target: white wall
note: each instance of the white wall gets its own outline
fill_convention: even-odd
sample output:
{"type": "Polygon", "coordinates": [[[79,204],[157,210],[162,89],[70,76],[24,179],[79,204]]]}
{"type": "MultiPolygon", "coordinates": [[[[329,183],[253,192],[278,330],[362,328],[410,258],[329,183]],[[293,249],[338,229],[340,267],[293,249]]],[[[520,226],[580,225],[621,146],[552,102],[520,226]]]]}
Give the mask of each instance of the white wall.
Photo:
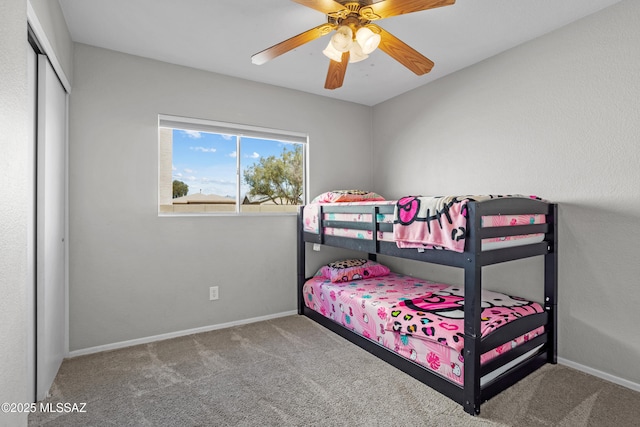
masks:
{"type": "Polygon", "coordinates": [[[369,188],[371,183],[370,163],[358,160],[364,152],[369,157],[371,138],[371,109],[363,106],[241,80],[79,44],[75,46],[74,84],[70,99],[70,347],[72,351],[173,332],[296,310],[296,216],[246,217],[157,217],[158,180],[158,142],[157,117],[159,113],[239,123],[308,133],[310,138],[310,193],[314,194],[336,188],[357,187],[369,188]],[[220,301],[208,301],[208,287],[220,285],[220,301]],[[346,123],[363,123],[362,127],[340,126],[345,116],[353,119],[346,123]]]}
{"type": "MultiPolygon", "coordinates": [[[[28,116],[27,101],[27,51],[26,28],[26,0],[0,0],[0,100],[0,183],[0,200],[4,201],[0,206],[0,289],[0,383],[0,402],[23,402],[28,398],[25,380],[27,375],[26,356],[27,345],[26,312],[27,303],[26,280],[27,254],[26,256],[28,190],[26,176],[28,152],[27,145],[28,136],[27,131],[28,116]]],[[[26,425],[26,414],[0,414],[0,426],[26,425]]]]}
{"type": "MultiPolygon", "coordinates": [[[[374,107],[374,170],[382,172],[374,177],[374,188],[391,198],[411,194],[537,194],[560,204],[559,299],[559,357],[640,384],[640,335],[636,329],[640,321],[640,267],[637,244],[640,234],[640,42],[640,2],[628,0],[538,39],[374,107]]],[[[529,272],[539,279],[540,260],[520,261],[508,267],[494,266],[487,271],[487,279],[498,281],[498,288],[508,288],[507,279],[516,282],[509,287],[525,294],[535,293],[529,272]],[[519,275],[522,268],[528,275],[519,275]]],[[[431,269],[442,280],[462,281],[460,273],[445,269],[431,269]]],[[[401,266],[414,273],[422,269],[407,261],[401,266]]]]}

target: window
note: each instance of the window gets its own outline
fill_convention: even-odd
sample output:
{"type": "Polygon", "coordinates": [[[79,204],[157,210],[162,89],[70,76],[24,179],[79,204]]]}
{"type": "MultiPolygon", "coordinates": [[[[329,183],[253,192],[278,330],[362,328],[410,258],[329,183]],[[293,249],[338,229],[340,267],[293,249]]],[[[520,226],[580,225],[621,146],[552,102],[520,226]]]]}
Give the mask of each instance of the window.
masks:
{"type": "Polygon", "coordinates": [[[307,135],[299,133],[203,120],[159,115],[159,214],[257,213],[293,213],[306,201],[306,151],[307,135]]]}

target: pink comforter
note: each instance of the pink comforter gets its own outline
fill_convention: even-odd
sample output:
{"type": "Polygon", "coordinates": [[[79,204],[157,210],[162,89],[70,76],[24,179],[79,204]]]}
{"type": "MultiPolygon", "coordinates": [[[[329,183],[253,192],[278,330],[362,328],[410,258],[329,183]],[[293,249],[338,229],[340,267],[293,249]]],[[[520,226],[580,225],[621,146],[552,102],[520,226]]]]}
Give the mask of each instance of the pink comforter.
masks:
{"type": "MultiPolygon", "coordinates": [[[[460,352],[463,348],[464,328],[464,295],[462,287],[456,286],[451,286],[434,292],[428,292],[417,298],[400,301],[390,312],[390,317],[387,323],[386,329],[406,334],[410,334],[417,338],[433,340],[453,348],[460,352]]],[[[543,312],[541,305],[518,297],[513,297],[483,289],[481,298],[483,310],[481,317],[481,336],[484,337],[498,328],[514,320],[529,315],[543,312]]]]}
{"type": "MultiPolygon", "coordinates": [[[[319,275],[306,282],[302,291],[306,306],[366,338],[370,339],[408,359],[420,364],[459,384],[463,384],[464,366],[462,354],[463,340],[463,306],[459,287],[427,281],[391,272],[386,276],[347,282],[334,283],[319,275]],[[439,331],[427,334],[421,329],[433,327],[439,331]],[[427,307],[435,311],[426,312],[427,307]]],[[[527,302],[521,299],[483,290],[483,306],[492,319],[483,319],[484,333],[524,313],[534,313],[542,310],[539,304],[527,302]]],[[[541,327],[481,355],[482,364],[544,332],[541,327]]]]}

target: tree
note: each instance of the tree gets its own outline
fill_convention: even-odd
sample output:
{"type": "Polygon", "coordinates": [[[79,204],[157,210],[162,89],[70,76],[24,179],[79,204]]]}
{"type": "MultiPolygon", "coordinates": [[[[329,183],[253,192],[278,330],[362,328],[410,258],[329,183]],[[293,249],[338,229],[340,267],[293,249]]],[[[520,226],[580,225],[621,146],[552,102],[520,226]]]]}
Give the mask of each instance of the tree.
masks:
{"type": "Polygon", "coordinates": [[[254,196],[267,196],[274,204],[282,204],[297,205],[302,203],[303,185],[303,166],[302,145],[296,144],[293,150],[288,150],[285,146],[280,157],[273,156],[261,157],[258,163],[249,167],[244,170],[244,182],[251,187],[248,194],[254,196]]]}
{"type": "Polygon", "coordinates": [[[175,180],[173,182],[173,197],[174,199],[179,197],[186,196],[188,193],[188,185],[181,181],[175,180]]]}

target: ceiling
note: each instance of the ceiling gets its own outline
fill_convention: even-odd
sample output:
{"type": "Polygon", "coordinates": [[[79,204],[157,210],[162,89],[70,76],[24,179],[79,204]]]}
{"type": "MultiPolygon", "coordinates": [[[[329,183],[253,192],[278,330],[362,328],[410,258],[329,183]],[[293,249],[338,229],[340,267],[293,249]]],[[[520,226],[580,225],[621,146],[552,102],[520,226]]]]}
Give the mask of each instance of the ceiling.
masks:
{"type": "Polygon", "coordinates": [[[167,62],[371,106],[478,62],[616,3],[621,0],[457,0],[454,5],[388,18],[376,23],[436,63],[433,70],[422,76],[417,76],[378,49],[365,61],[348,65],[343,87],[330,91],[323,88],[329,61],[322,53],[329,39],[328,35],[289,52],[263,65],[252,65],[251,55],[327,21],[325,15],[289,0],[59,0],[73,41],[167,62]]]}

